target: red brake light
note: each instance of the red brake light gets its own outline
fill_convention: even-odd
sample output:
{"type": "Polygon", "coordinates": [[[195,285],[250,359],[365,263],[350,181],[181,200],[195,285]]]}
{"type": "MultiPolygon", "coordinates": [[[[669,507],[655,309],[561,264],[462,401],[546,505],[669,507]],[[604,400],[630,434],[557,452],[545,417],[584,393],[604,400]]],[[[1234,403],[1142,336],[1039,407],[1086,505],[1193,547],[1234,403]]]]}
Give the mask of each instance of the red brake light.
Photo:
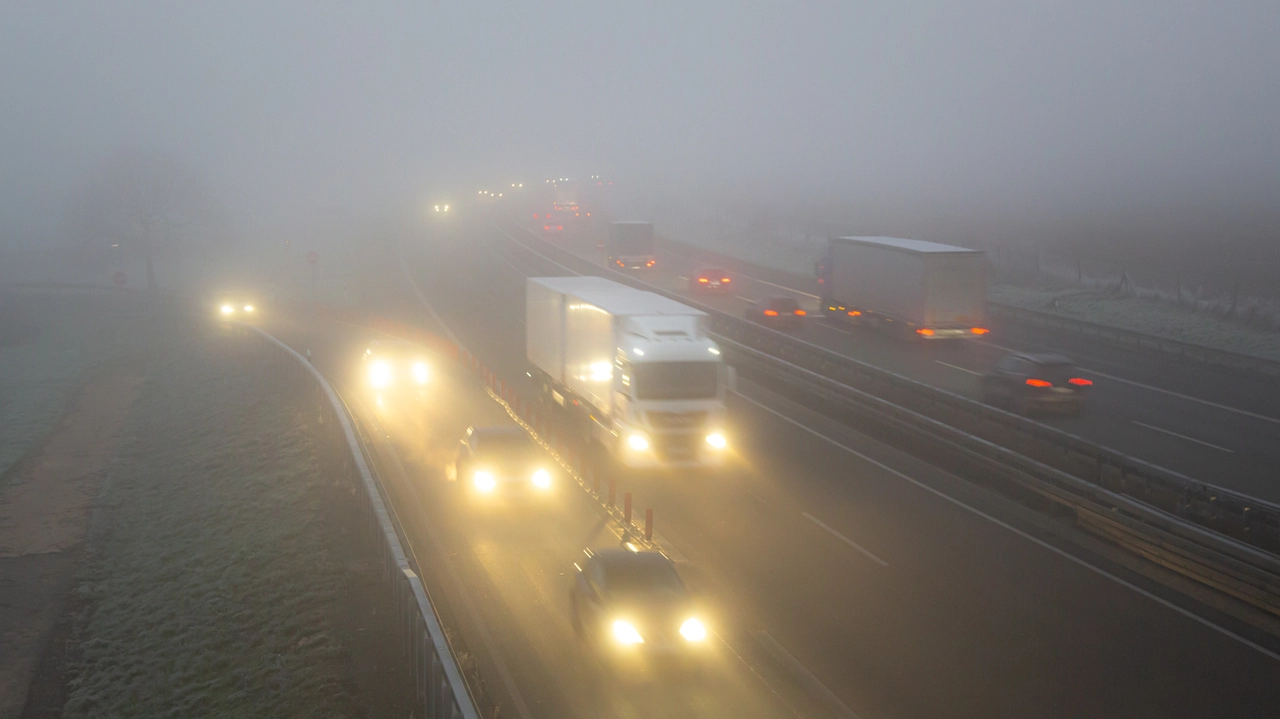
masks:
{"type": "Polygon", "coordinates": [[[726,277],[722,278],[721,277],[721,282],[726,284],[730,282],[730,278],[726,277]]]}
{"type": "Polygon", "coordinates": [[[777,310],[767,309],[762,313],[767,316],[778,316],[777,310]]]}
{"type": "Polygon", "coordinates": [[[1052,383],[1041,379],[1032,378],[1028,378],[1025,383],[1030,386],[1037,387],[1052,387],[1052,383]]]}
{"type": "Polygon", "coordinates": [[[847,312],[848,316],[859,316],[863,313],[857,310],[850,310],[847,312]]]}
{"type": "Polygon", "coordinates": [[[697,280],[701,283],[708,283],[709,279],[705,277],[701,277],[697,280]]]}
{"type": "Polygon", "coordinates": [[[989,333],[990,331],[989,329],[980,327],[971,327],[971,332],[976,335],[983,335],[989,333]]]}
{"type": "Polygon", "coordinates": [[[806,311],[801,309],[793,310],[793,314],[797,316],[804,316],[808,315],[806,311]]]}
{"type": "Polygon", "coordinates": [[[617,260],[616,263],[617,265],[621,267],[625,265],[624,264],[621,260],[617,260]]]}
{"type": "Polygon", "coordinates": [[[933,336],[935,333],[935,331],[929,328],[919,328],[915,331],[919,334],[923,336],[933,336]]]}
{"type": "Polygon", "coordinates": [[[1093,384],[1092,380],[1076,377],[1068,380],[1069,383],[1076,386],[1090,386],[1093,384]]]}
{"type": "Polygon", "coordinates": [[[650,260],[645,264],[650,267],[654,265],[656,261],[654,260],[650,260]]]}

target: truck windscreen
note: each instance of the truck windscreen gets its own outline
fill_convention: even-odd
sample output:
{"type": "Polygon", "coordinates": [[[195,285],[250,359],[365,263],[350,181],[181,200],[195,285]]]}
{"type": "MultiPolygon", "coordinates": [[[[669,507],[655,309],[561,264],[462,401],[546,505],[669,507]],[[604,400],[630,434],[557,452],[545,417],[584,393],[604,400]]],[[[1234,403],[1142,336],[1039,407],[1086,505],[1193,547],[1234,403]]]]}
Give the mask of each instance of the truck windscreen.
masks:
{"type": "Polygon", "coordinates": [[[708,399],[716,397],[718,380],[718,362],[659,362],[653,363],[636,364],[633,368],[636,379],[636,399],[644,400],[708,399]]]}

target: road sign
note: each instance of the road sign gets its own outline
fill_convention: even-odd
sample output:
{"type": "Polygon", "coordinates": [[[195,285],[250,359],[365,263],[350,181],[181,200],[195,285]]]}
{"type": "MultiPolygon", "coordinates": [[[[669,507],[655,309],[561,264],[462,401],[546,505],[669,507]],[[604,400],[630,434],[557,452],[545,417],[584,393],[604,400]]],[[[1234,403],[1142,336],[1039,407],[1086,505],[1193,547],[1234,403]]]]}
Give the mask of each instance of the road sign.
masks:
{"type": "Polygon", "coordinates": [[[124,286],[127,282],[127,274],[123,271],[116,271],[113,276],[113,281],[116,286],[124,286]]]}
{"type": "Polygon", "coordinates": [[[317,264],[319,259],[319,255],[315,250],[311,250],[306,253],[305,258],[308,264],[313,265],[317,264]]]}

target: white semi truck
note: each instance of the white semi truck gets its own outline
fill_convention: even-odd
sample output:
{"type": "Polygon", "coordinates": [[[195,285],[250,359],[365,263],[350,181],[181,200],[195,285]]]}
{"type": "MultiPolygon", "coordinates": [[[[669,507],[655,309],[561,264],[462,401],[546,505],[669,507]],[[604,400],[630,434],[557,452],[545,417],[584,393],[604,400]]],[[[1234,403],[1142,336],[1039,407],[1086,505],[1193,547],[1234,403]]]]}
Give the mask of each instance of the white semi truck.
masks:
{"type": "Polygon", "coordinates": [[[830,240],[826,256],[817,266],[821,289],[820,306],[828,317],[876,325],[905,337],[929,339],[970,338],[986,335],[986,261],[982,251],[918,240],[883,237],[842,237],[830,240]]]}
{"type": "Polygon", "coordinates": [[[730,382],[730,371],[721,360],[720,348],[706,335],[707,314],[667,298],[595,276],[528,278],[526,301],[527,357],[551,402],[580,411],[587,432],[625,465],[636,467],[698,466],[719,464],[726,449],[724,422],[726,389],[730,382]]]}

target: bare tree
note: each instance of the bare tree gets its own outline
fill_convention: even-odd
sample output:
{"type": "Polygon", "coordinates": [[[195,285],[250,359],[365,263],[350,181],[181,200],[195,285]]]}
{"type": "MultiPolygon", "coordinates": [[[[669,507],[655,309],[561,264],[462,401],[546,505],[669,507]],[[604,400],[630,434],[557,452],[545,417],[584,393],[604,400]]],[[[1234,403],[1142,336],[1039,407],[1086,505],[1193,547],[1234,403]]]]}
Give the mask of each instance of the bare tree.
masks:
{"type": "Polygon", "coordinates": [[[169,251],[206,249],[225,238],[226,215],[202,177],[180,160],[162,152],[134,149],[117,154],[108,160],[83,188],[71,205],[69,219],[71,243],[91,251],[111,249],[144,257],[148,290],[156,290],[155,257],[169,251]]]}

